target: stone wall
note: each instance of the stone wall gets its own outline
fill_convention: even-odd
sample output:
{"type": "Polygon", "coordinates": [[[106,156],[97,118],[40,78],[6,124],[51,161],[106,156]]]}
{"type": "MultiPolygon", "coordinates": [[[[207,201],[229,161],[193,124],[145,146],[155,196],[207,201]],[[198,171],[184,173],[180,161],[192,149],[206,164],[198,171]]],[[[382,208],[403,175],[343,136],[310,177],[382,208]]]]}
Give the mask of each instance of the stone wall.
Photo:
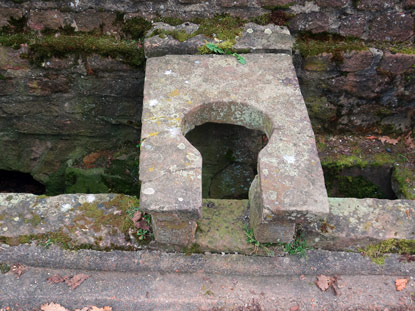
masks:
{"type": "Polygon", "coordinates": [[[136,145],[139,140],[141,111],[142,92],[144,73],[120,62],[95,55],[88,58],[88,67],[82,60],[71,57],[60,59],[53,58],[43,64],[42,68],[29,64],[28,60],[19,57],[20,51],[0,46],[0,114],[0,168],[31,173],[36,179],[46,184],[48,193],[53,194],[65,192],[118,192],[136,194],[138,190],[138,154],[136,145]]]}
{"type": "Polygon", "coordinates": [[[310,31],[314,33],[326,32],[339,34],[343,36],[355,36],[366,40],[387,41],[413,41],[414,29],[414,14],[415,4],[414,0],[317,0],[313,1],[297,0],[210,0],[206,1],[192,0],[160,0],[146,1],[136,0],[108,1],[74,0],[51,1],[37,0],[28,1],[20,0],[0,0],[0,27],[6,24],[10,17],[18,18],[24,15],[28,17],[28,24],[31,29],[40,30],[44,28],[56,28],[67,25],[71,25],[81,31],[89,31],[103,26],[106,31],[117,31],[113,24],[119,13],[125,13],[127,18],[141,16],[149,19],[164,16],[171,16],[186,19],[192,19],[198,17],[211,17],[217,14],[225,13],[246,18],[256,16],[273,11],[276,16],[286,14],[290,16],[289,26],[291,31],[310,31]]]}

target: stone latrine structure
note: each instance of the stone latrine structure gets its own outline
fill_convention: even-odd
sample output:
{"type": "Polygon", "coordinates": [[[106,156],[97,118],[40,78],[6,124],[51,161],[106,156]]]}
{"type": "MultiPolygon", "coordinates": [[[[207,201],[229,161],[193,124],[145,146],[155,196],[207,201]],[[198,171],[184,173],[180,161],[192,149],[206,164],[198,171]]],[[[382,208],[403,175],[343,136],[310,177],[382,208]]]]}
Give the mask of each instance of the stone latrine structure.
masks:
{"type": "MultiPolygon", "coordinates": [[[[267,135],[269,143],[258,155],[258,173],[249,192],[251,222],[256,238],[262,242],[290,242],[295,236],[295,224],[301,222],[312,222],[327,215],[329,210],[323,175],[308,114],[299,87],[292,61],[287,36],[288,29],[273,27],[256,34],[268,45],[254,47],[259,51],[277,51],[280,44],[285,47],[284,53],[253,54],[245,55],[246,64],[239,63],[233,56],[211,55],[188,56],[168,55],[147,60],[142,123],[140,164],[141,196],[141,208],[153,216],[155,239],[160,242],[173,244],[186,245],[194,241],[196,222],[201,216],[202,194],[202,182],[201,177],[202,159],[199,153],[183,136],[196,126],[208,122],[229,123],[263,131],[267,135]],[[284,38],[283,42],[278,42],[280,37],[284,38]]],[[[253,29],[244,33],[251,37],[253,29]]],[[[246,41],[243,35],[240,41],[246,41]]]]}

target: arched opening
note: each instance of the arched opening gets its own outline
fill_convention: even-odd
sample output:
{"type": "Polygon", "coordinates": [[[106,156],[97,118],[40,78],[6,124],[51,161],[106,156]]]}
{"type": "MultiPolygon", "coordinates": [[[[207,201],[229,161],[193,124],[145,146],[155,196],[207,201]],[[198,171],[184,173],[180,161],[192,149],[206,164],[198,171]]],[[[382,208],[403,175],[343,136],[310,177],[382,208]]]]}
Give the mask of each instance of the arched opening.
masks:
{"type": "Polygon", "coordinates": [[[247,128],[242,126],[229,124],[208,122],[198,126],[187,133],[186,138],[201,154],[203,159],[202,176],[202,198],[227,199],[248,199],[248,194],[249,188],[253,180],[257,173],[257,160],[259,151],[265,146],[268,140],[264,132],[247,128]]]}
{"type": "Polygon", "coordinates": [[[45,193],[45,186],[41,183],[37,181],[28,173],[24,173],[16,171],[0,170],[0,193],[30,193],[40,195],[45,193]]]}

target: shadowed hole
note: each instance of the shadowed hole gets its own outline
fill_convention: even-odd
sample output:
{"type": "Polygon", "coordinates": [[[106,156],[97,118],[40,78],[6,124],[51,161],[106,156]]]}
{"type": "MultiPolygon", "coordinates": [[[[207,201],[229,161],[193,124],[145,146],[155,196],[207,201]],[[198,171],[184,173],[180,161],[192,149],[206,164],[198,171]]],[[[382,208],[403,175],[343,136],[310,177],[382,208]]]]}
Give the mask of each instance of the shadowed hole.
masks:
{"type": "Polygon", "coordinates": [[[202,174],[202,198],[229,199],[247,199],[249,188],[257,172],[257,160],[259,151],[266,145],[267,141],[266,135],[262,131],[249,129],[242,126],[227,124],[209,122],[196,127],[187,133],[186,138],[201,153],[203,161],[202,174]]]}
{"type": "Polygon", "coordinates": [[[30,193],[40,195],[45,193],[45,186],[41,183],[35,180],[30,174],[14,171],[0,170],[0,193],[30,193]]]}
{"type": "Polygon", "coordinates": [[[342,197],[365,198],[392,199],[398,199],[392,187],[392,178],[393,168],[389,166],[374,166],[360,167],[356,166],[352,167],[341,168],[329,165],[323,167],[326,186],[329,197],[342,197]]]}

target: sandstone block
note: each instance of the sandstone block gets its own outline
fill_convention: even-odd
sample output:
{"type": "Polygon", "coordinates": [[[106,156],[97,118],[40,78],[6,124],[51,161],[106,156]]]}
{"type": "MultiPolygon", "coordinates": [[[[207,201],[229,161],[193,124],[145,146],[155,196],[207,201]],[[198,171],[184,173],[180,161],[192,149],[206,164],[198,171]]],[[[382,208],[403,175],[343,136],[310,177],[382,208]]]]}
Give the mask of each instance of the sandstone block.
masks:
{"type": "Polygon", "coordinates": [[[343,7],[350,1],[346,0],[316,0],[317,5],[321,6],[319,7],[336,8],[343,7]]]}
{"type": "Polygon", "coordinates": [[[407,71],[414,68],[415,64],[415,55],[411,55],[398,53],[397,54],[385,53],[385,54],[380,64],[379,69],[382,72],[386,72],[391,73],[396,75],[405,73],[407,71]]]}
{"type": "Polygon", "coordinates": [[[64,17],[62,13],[58,10],[43,10],[41,11],[31,11],[28,21],[28,27],[34,30],[40,31],[46,28],[51,29],[57,29],[64,26],[64,17]]]}
{"type": "Polygon", "coordinates": [[[22,17],[22,11],[21,9],[13,8],[1,8],[0,11],[0,28],[9,24],[10,17],[11,18],[18,19],[22,17]]]}
{"type": "Polygon", "coordinates": [[[329,28],[329,17],[326,13],[320,12],[315,12],[308,14],[300,14],[295,16],[291,21],[289,26],[291,30],[300,31],[310,31],[314,33],[328,32],[329,28]]]}
{"type": "Polygon", "coordinates": [[[373,59],[373,54],[369,51],[353,51],[349,52],[342,53],[343,59],[343,60],[339,67],[342,71],[350,72],[354,72],[367,69],[371,66],[373,59]]]}
{"type": "Polygon", "coordinates": [[[381,11],[390,9],[394,7],[400,1],[396,0],[380,0],[382,1],[376,0],[359,0],[357,3],[357,9],[362,10],[377,11],[381,11]]]}
{"type": "Polygon", "coordinates": [[[410,14],[400,13],[392,13],[388,12],[379,16],[372,21],[369,27],[370,28],[369,35],[369,40],[384,41],[400,41],[398,42],[409,40],[414,34],[414,18],[410,14]]]}
{"type": "Polygon", "coordinates": [[[364,34],[366,27],[367,22],[367,18],[366,15],[362,14],[353,14],[355,15],[350,15],[342,17],[340,19],[339,33],[344,36],[349,36],[362,37],[364,34]]]}
{"type": "Polygon", "coordinates": [[[197,225],[195,221],[184,220],[180,217],[174,214],[168,215],[161,215],[153,214],[152,219],[153,231],[155,239],[158,243],[186,246],[190,245],[194,242],[197,225]]]}

